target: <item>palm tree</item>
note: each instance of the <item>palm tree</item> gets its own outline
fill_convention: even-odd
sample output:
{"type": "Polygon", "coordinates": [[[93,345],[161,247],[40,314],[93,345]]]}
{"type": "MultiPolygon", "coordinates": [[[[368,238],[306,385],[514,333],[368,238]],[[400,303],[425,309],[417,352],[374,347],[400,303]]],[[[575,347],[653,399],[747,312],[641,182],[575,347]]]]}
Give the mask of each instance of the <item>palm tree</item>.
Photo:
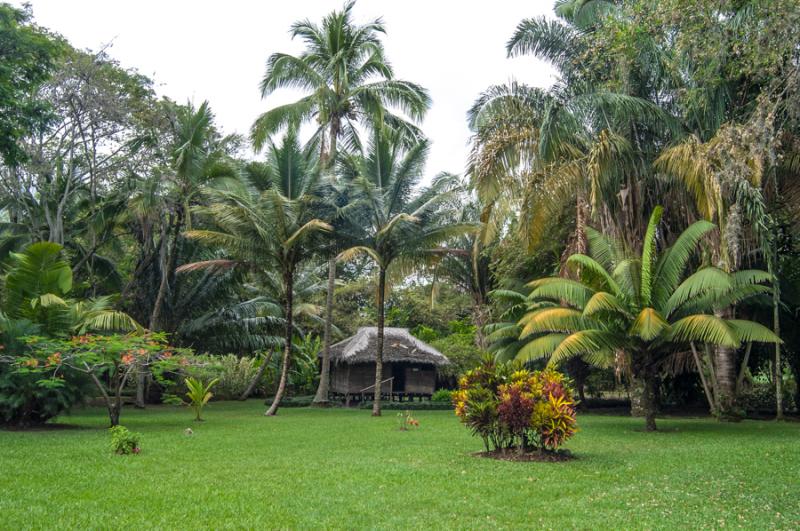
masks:
{"type": "MultiPolygon", "coordinates": [[[[489,223],[488,237],[499,232],[510,213],[519,212],[519,227],[530,247],[538,246],[545,232],[566,208],[575,208],[575,231],[565,253],[586,251],[584,228],[590,217],[598,221],[604,230],[624,234],[632,246],[641,241],[647,221],[639,213],[650,208],[647,190],[662,188],[648,164],[655,156],[654,146],[671,136],[677,128],[677,122],[650,97],[658,92],[657,81],[636,83],[639,78],[649,80],[654,77],[630,75],[635,81],[608,79],[617,69],[596,69],[585,58],[594,47],[591,37],[601,16],[616,9],[612,2],[572,0],[559,3],[556,11],[560,19],[533,18],[522,21],[507,45],[508,56],[532,55],[549,62],[558,70],[560,80],[548,92],[516,83],[491,87],[480,96],[468,114],[469,124],[474,133],[468,171],[472,183],[485,208],[483,216],[489,223]]],[[[648,68],[647,64],[627,65],[635,70],[648,68]]]]}
{"type": "Polygon", "coordinates": [[[294,330],[294,284],[297,267],[313,254],[312,237],[318,232],[331,230],[331,226],[314,217],[314,205],[317,200],[312,192],[318,181],[319,173],[315,154],[301,149],[295,131],[291,128],[280,145],[270,143],[266,168],[267,179],[261,183],[246,185],[203,189],[209,205],[196,208],[194,212],[206,217],[216,226],[216,230],[194,230],[186,232],[186,237],[224,248],[234,258],[210,260],[182,266],[181,270],[186,271],[211,267],[222,268],[245,266],[258,271],[277,266],[281,276],[285,325],[284,330],[284,351],[279,385],[272,403],[266,412],[267,417],[275,415],[285,391],[289,365],[292,358],[292,338],[294,330]]]}
{"type": "Polygon", "coordinates": [[[159,329],[162,309],[174,275],[180,250],[180,235],[184,229],[191,230],[193,225],[190,207],[200,192],[202,186],[210,182],[238,178],[238,173],[228,156],[228,148],[234,137],[219,138],[213,126],[214,116],[206,100],[196,109],[190,104],[177,108],[175,121],[173,125],[174,147],[167,177],[169,198],[163,205],[167,211],[167,220],[163,223],[159,261],[160,281],[149,323],[149,330],[159,329]]]}
{"type": "Polygon", "coordinates": [[[352,19],[353,1],[346,3],[343,10],[329,13],[319,25],[307,20],[294,23],[291,28],[291,38],[299,37],[306,45],[305,50],[298,56],[275,52],[268,60],[267,70],[261,83],[262,96],[266,97],[279,88],[302,89],[310,93],[298,101],[271,109],[260,116],[252,127],[252,140],[258,150],[262,147],[270,135],[285,126],[315,120],[317,127],[313,140],[319,144],[323,164],[328,167],[334,159],[339,141],[344,141],[348,149],[357,149],[359,145],[357,125],[376,125],[384,122],[405,130],[415,137],[421,136],[416,127],[390,110],[391,106],[398,109],[413,120],[421,120],[430,105],[430,98],[423,88],[411,82],[395,79],[392,68],[385,56],[380,36],[386,32],[383,22],[377,19],[363,25],[356,25],[352,19]]]}
{"type": "MultiPolygon", "coordinates": [[[[261,115],[252,126],[251,136],[255,147],[260,150],[268,137],[283,127],[313,121],[317,127],[311,143],[318,143],[323,170],[330,168],[336,159],[339,141],[343,141],[348,150],[359,149],[360,143],[357,127],[361,125],[369,128],[385,122],[405,131],[410,139],[421,139],[422,135],[416,126],[390,109],[396,108],[414,121],[420,121],[430,106],[430,98],[423,88],[411,82],[395,79],[391,65],[386,58],[380,37],[387,32],[380,18],[359,26],[352,21],[353,2],[347,2],[342,10],[329,13],[319,25],[307,20],[294,23],[291,29],[292,38],[298,37],[304,41],[305,49],[299,56],[277,53],[271,55],[261,84],[262,98],[281,88],[301,89],[309,93],[296,102],[274,108],[261,115]]],[[[324,332],[323,366],[327,367],[329,362],[337,246],[333,245],[329,254],[328,291],[324,332]]],[[[327,404],[327,377],[323,370],[315,404],[327,404]]]]}
{"type": "Polygon", "coordinates": [[[547,357],[553,366],[580,355],[593,364],[607,365],[623,355],[635,378],[642,384],[641,405],[645,415],[647,431],[655,430],[657,379],[661,364],[678,349],[700,345],[738,347],[744,342],[781,342],[768,328],[751,321],[716,316],[714,310],[770,290],[760,284],[770,280],[770,274],[756,270],[741,271],[732,274],[712,266],[701,268],[686,278],[687,267],[702,238],[716,227],[705,220],[694,223],[679,236],[673,245],[659,253],[657,235],[663,210],[658,206],[651,215],[640,257],[625,251],[623,242],[609,239],[591,229],[587,230],[591,256],[576,253],[568,258],[568,265],[579,270],[579,280],[557,277],[539,279],[530,283],[529,311],[519,322],[523,329],[519,337],[528,343],[518,351],[517,358],[525,360],[547,357]]]}
{"type": "MultiPolygon", "coordinates": [[[[720,230],[710,239],[711,258],[717,266],[728,272],[737,271],[745,255],[758,253],[762,255],[770,273],[775,273],[775,225],[769,212],[763,190],[766,184],[766,175],[770,167],[768,153],[774,148],[775,134],[766,109],[759,109],[745,125],[723,124],[712,138],[703,143],[695,134],[664,150],[655,162],[655,167],[680,182],[693,197],[696,209],[701,217],[718,225],[720,230]],[[748,239],[744,234],[749,226],[754,247],[746,250],[748,239]]],[[[721,405],[726,417],[736,417],[737,381],[736,350],[719,345],[714,351],[721,396],[721,405]]],[[[778,319],[779,293],[776,282],[773,300],[775,310],[773,326],[777,332],[779,324],[778,319]]],[[[729,316],[734,314],[735,307],[719,308],[720,315],[729,316]]],[[[776,359],[780,361],[780,345],[776,344],[776,359]]],[[[779,418],[783,412],[778,408],[779,418]]]]}
{"type": "Polygon", "coordinates": [[[387,275],[391,268],[396,272],[407,271],[438,245],[448,239],[475,228],[473,223],[449,223],[441,214],[441,208],[454,196],[458,183],[450,174],[438,178],[428,187],[417,190],[428,152],[428,142],[423,140],[409,148],[405,148],[404,133],[398,129],[380,128],[373,131],[372,139],[367,148],[360,156],[345,157],[343,161],[343,174],[357,190],[363,207],[352,212],[366,233],[360,243],[340,255],[341,259],[347,259],[359,253],[367,254],[378,268],[377,299],[378,312],[376,364],[373,416],[380,416],[381,387],[383,382],[382,368],[385,318],[385,297],[390,287],[387,283],[387,275]]]}

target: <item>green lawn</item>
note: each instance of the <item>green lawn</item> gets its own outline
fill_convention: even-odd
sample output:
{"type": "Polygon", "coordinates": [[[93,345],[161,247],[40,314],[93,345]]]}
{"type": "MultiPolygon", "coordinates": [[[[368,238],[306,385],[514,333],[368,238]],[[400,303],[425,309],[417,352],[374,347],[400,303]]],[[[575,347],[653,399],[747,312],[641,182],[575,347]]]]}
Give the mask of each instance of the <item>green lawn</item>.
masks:
{"type": "Polygon", "coordinates": [[[123,424],[143,434],[142,454],[124,457],[110,454],[103,410],[86,410],[58,420],[76,428],[18,432],[0,431],[0,528],[239,528],[517,528],[521,527],[576,528],[691,528],[702,527],[791,528],[800,526],[800,425],[753,421],[723,425],[707,419],[660,419],[661,434],[639,432],[642,420],[611,416],[579,415],[581,432],[567,445],[580,459],[565,463],[514,463],[471,457],[481,446],[450,412],[418,412],[421,428],[413,432],[398,432],[395,411],[376,419],[363,410],[282,409],[277,418],[264,418],[259,401],[243,403],[213,403],[207,410],[205,423],[193,423],[188,409],[164,407],[123,411],[123,424]],[[183,434],[186,427],[194,429],[193,437],[183,434]]]}

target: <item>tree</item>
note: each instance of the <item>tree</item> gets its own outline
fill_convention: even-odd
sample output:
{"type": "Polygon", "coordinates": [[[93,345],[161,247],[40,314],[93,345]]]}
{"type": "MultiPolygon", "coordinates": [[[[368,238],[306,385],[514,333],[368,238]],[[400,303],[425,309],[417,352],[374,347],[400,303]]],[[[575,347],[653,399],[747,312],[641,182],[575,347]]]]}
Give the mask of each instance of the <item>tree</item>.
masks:
{"type": "Polygon", "coordinates": [[[161,237],[161,247],[159,251],[161,279],[151,315],[149,329],[158,330],[161,313],[170,283],[170,278],[174,275],[178,256],[181,233],[185,228],[191,232],[192,226],[191,205],[203,184],[226,179],[236,179],[238,175],[236,168],[229,162],[226,145],[234,140],[231,136],[222,139],[216,138],[216,132],[213,128],[213,115],[206,101],[196,109],[191,105],[179,108],[175,125],[175,145],[172,156],[171,173],[172,195],[171,199],[172,205],[167,205],[170,220],[162,230],[171,237],[161,237]]]}
{"type": "Polygon", "coordinates": [[[195,211],[213,223],[215,229],[196,229],[185,233],[187,237],[224,249],[233,258],[209,260],[181,266],[182,271],[211,268],[232,268],[240,265],[259,271],[276,266],[281,275],[285,324],[284,331],[284,349],[280,381],[273,401],[266,413],[267,417],[275,415],[286,388],[289,367],[292,357],[292,338],[294,331],[294,284],[297,267],[314,253],[313,237],[318,232],[331,230],[330,226],[315,217],[313,191],[318,182],[319,175],[315,154],[301,149],[294,130],[290,130],[280,145],[271,144],[268,154],[268,178],[265,183],[267,189],[259,190],[257,184],[204,189],[207,206],[196,207],[195,211]]]}
{"type": "MultiPolygon", "coordinates": [[[[83,372],[84,367],[68,370],[66,381],[50,382],[57,385],[41,385],[35,367],[22,364],[37,345],[31,346],[24,338],[37,335],[44,341],[71,341],[65,338],[96,332],[140,332],[142,327],[128,315],[112,309],[113,298],[107,296],[84,300],[72,299],[73,277],[69,263],[62,259],[62,246],[49,242],[39,242],[28,246],[20,253],[11,253],[9,268],[3,279],[4,288],[0,302],[0,340],[4,347],[0,353],[0,415],[3,421],[19,424],[40,423],[69,408],[84,396],[85,389],[81,379],[75,377],[75,372],[83,372]]],[[[38,356],[44,362],[56,349],[44,356],[38,356]]]]}
{"type": "Polygon", "coordinates": [[[623,242],[609,239],[591,229],[587,230],[591,255],[573,254],[566,263],[580,271],[578,281],[557,276],[532,281],[528,313],[519,321],[523,329],[519,337],[528,343],[518,351],[517,359],[549,358],[552,366],[577,356],[599,365],[613,363],[619,354],[623,354],[633,375],[642,384],[641,403],[648,431],[656,430],[658,372],[665,360],[679,349],[697,345],[738,347],[744,342],[780,342],[779,338],[764,326],[748,320],[723,318],[715,314],[714,310],[769,290],[759,284],[770,280],[770,274],[756,270],[742,271],[732,274],[713,266],[703,267],[687,277],[686,273],[693,255],[702,238],[715,228],[712,223],[701,221],[694,223],[681,234],[673,245],[658,253],[658,226],[662,216],[662,208],[656,208],[651,216],[640,257],[625,251],[623,242]]]}
{"type": "Polygon", "coordinates": [[[7,166],[13,167],[26,160],[27,154],[18,143],[21,139],[44,125],[50,117],[48,106],[44,101],[31,96],[41,84],[47,80],[54,69],[62,49],[62,42],[41,28],[32,23],[32,16],[29,6],[19,9],[3,2],[0,6],[0,70],[0,155],[7,166]]]}
{"type": "Polygon", "coordinates": [[[157,364],[162,371],[169,370],[175,372],[189,363],[188,352],[181,351],[174,355],[174,350],[166,344],[163,335],[101,335],[85,334],[68,338],[27,338],[28,347],[23,355],[14,360],[12,367],[18,374],[41,376],[37,381],[37,385],[51,389],[57,389],[65,386],[70,372],[88,375],[105,402],[111,427],[118,426],[123,404],[123,392],[129,379],[143,370],[149,371],[157,364]]]}
{"type": "MultiPolygon", "coordinates": [[[[411,140],[423,138],[421,132],[409,121],[391,110],[397,109],[415,121],[421,120],[430,106],[430,99],[426,91],[416,84],[394,78],[392,67],[386,58],[380,37],[386,30],[380,18],[359,26],[351,19],[354,2],[348,1],[341,11],[333,11],[325,17],[320,26],[306,19],[292,25],[290,36],[304,40],[305,49],[299,56],[277,53],[271,55],[261,84],[262,98],[281,88],[301,89],[310,93],[296,102],[273,108],[260,116],[252,127],[252,137],[255,148],[260,150],[268,137],[283,127],[312,121],[317,128],[311,143],[319,145],[321,167],[330,170],[337,156],[339,142],[343,140],[347,151],[358,150],[360,146],[358,126],[376,127],[384,122],[403,129],[411,140]]],[[[329,249],[328,293],[324,334],[323,369],[329,366],[333,304],[336,273],[335,255],[343,249],[331,238],[329,249]]],[[[323,370],[314,404],[327,404],[327,375],[323,370]]]]}
{"type": "Polygon", "coordinates": [[[341,254],[343,260],[361,253],[368,255],[377,268],[377,306],[378,312],[376,365],[373,416],[379,416],[381,398],[386,294],[391,288],[387,281],[387,274],[391,268],[396,271],[407,270],[421,261],[422,256],[446,240],[476,228],[473,223],[452,223],[443,218],[440,208],[448,203],[459,183],[451,176],[446,175],[437,179],[428,187],[417,190],[428,151],[428,141],[422,141],[408,148],[404,148],[403,131],[387,128],[376,129],[366,150],[359,156],[346,157],[343,163],[346,177],[358,191],[363,209],[356,209],[353,214],[366,232],[360,244],[341,254]]]}

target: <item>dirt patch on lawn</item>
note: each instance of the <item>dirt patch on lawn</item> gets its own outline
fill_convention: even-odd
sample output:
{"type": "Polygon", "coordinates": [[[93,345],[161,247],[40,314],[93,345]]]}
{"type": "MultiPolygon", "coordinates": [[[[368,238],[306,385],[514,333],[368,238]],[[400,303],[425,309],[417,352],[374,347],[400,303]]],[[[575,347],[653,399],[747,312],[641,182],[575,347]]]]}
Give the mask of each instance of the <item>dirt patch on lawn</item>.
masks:
{"type": "Polygon", "coordinates": [[[568,450],[548,451],[543,451],[539,450],[528,452],[521,452],[514,450],[495,450],[491,451],[476,452],[472,454],[473,456],[508,461],[531,462],[560,462],[572,460],[577,458],[568,450]]]}

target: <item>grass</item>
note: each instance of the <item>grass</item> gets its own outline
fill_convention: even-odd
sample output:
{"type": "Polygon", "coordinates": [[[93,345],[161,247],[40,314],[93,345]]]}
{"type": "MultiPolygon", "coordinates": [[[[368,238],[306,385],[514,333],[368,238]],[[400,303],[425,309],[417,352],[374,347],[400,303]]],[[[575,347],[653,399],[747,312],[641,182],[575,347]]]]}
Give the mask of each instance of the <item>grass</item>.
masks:
{"type": "Polygon", "coordinates": [[[142,453],[136,457],[111,455],[104,411],[92,408],[58,420],[74,427],[23,432],[0,431],[0,528],[370,528],[699,528],[703,527],[790,528],[800,526],[798,486],[800,475],[800,424],[748,421],[738,424],[720,424],[708,419],[660,419],[661,433],[643,433],[641,418],[579,415],[581,432],[567,445],[580,459],[564,463],[514,463],[471,457],[482,445],[447,411],[422,411],[415,414],[422,424],[418,431],[399,432],[395,411],[377,419],[360,410],[283,409],[277,418],[264,418],[259,401],[243,403],[212,403],[203,414],[207,422],[195,423],[188,409],[164,407],[123,411],[122,424],[143,434],[142,453]],[[188,426],[195,431],[191,437],[183,433],[188,426]]]}

